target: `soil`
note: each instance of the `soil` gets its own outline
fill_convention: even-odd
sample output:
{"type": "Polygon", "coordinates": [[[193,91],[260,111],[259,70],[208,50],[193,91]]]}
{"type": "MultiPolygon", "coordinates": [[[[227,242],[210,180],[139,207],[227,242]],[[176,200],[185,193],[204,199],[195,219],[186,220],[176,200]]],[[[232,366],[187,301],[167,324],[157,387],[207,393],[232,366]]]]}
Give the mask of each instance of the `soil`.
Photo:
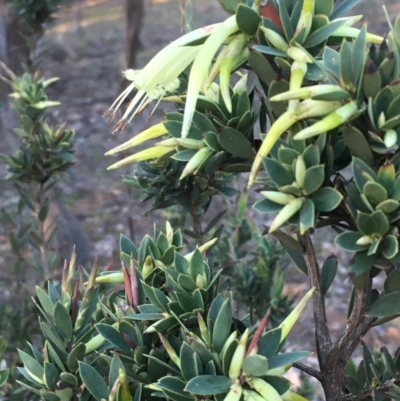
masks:
{"type": "MultiPolygon", "coordinates": [[[[164,220],[165,216],[160,213],[144,214],[151,205],[141,203],[139,192],[133,192],[122,183],[121,175],[130,173],[131,168],[107,171],[106,167],[114,162],[114,158],[104,156],[105,152],[130,138],[133,134],[141,131],[146,125],[146,116],[138,117],[124,134],[112,135],[112,128],[102,116],[119,93],[119,77],[122,69],[124,36],[123,2],[119,0],[84,0],[79,7],[63,8],[57,17],[55,25],[48,30],[40,45],[44,53],[40,70],[45,77],[57,76],[61,79],[48,90],[52,98],[63,104],[52,112],[51,118],[58,123],[66,121],[70,127],[76,130],[75,145],[78,162],[69,175],[61,184],[63,199],[73,214],[77,216],[91,244],[91,256],[98,259],[100,266],[106,266],[117,259],[119,237],[121,233],[138,240],[147,232],[152,232],[154,222],[164,220]]],[[[181,23],[180,0],[153,0],[147,6],[138,65],[142,66],[161,48],[181,34],[181,23]]],[[[346,304],[351,287],[347,279],[346,266],[349,255],[341,253],[332,243],[334,236],[328,233],[318,245],[323,258],[334,252],[340,259],[340,269],[327,299],[328,320],[332,321],[332,330],[336,338],[345,326],[346,304]]],[[[215,0],[193,1],[193,28],[221,21],[226,15],[215,0]]],[[[310,307],[297,325],[289,342],[289,348],[314,349],[312,312],[310,307]]],[[[366,340],[370,345],[379,346],[385,343],[397,344],[400,338],[397,322],[373,330],[366,340]]],[[[376,27],[377,32],[384,32],[384,16],[380,7],[381,1],[363,1],[369,6],[358,9],[366,15],[370,27],[376,27]]],[[[292,294],[303,294],[308,287],[307,278],[291,266],[287,274],[289,281],[288,292],[292,294]]],[[[15,204],[17,200],[15,193],[3,181],[0,205],[5,206],[15,204]]],[[[400,3],[391,2],[390,15],[396,15],[400,10],[400,3]]],[[[160,121],[162,117],[162,106],[152,118],[152,124],[160,121]]],[[[7,252],[7,241],[0,236],[0,251],[7,252]]],[[[294,372],[291,377],[295,382],[299,379],[294,372]]],[[[314,356],[309,362],[316,364],[314,356]]]]}

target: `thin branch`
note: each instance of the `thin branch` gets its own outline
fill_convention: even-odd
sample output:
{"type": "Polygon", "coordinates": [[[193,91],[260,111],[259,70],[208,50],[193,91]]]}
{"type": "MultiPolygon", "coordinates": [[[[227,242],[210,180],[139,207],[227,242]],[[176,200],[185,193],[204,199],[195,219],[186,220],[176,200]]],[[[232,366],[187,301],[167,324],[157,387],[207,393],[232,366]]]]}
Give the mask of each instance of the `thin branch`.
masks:
{"type": "Polygon", "coordinates": [[[380,386],[373,389],[364,390],[361,394],[357,395],[352,394],[348,394],[342,397],[341,401],[347,401],[364,399],[369,397],[374,393],[372,392],[384,393],[389,390],[394,386],[392,385],[396,385],[400,384],[400,380],[396,380],[392,379],[387,381],[383,384],[380,386]]]}
{"type": "Polygon", "coordinates": [[[319,381],[322,382],[323,378],[321,373],[314,369],[302,363],[298,363],[300,362],[296,363],[293,363],[293,367],[298,369],[307,374],[315,378],[319,381]]]}
{"type": "Polygon", "coordinates": [[[332,347],[332,342],[327,323],[324,297],[321,289],[320,272],[318,262],[315,253],[315,251],[309,232],[299,237],[300,242],[305,250],[304,255],[311,287],[316,287],[313,296],[315,327],[316,342],[318,353],[320,360],[324,361],[332,347]]]}
{"type": "Polygon", "coordinates": [[[343,348],[341,355],[341,359],[346,363],[350,358],[355,350],[358,346],[360,342],[360,339],[367,333],[375,319],[373,318],[368,318],[364,317],[364,318],[358,327],[354,334],[354,336],[348,344],[348,345],[343,348]]]}
{"type": "Polygon", "coordinates": [[[367,287],[360,289],[356,288],[353,309],[351,315],[345,328],[337,343],[335,345],[333,351],[342,357],[343,362],[347,362],[348,357],[352,355],[350,352],[356,348],[360,341],[362,335],[367,329],[372,320],[364,317],[365,310],[368,290],[367,287]],[[366,326],[362,324],[363,320],[365,323],[369,322],[366,326]]]}

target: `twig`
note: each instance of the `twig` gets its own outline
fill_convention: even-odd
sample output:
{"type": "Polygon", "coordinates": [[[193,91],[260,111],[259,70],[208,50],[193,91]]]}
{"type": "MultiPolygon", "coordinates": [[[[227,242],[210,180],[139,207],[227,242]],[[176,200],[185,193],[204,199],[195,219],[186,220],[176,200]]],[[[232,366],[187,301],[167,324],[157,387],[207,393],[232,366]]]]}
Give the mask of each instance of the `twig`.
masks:
{"type": "Polygon", "coordinates": [[[356,288],[355,291],[354,303],[352,312],[347,324],[338,342],[339,351],[341,351],[345,348],[348,343],[350,339],[354,338],[354,334],[360,323],[363,318],[366,301],[367,293],[367,287],[360,289],[356,288]]]}
{"type": "Polygon", "coordinates": [[[332,343],[327,322],[324,297],[321,288],[319,264],[316,257],[314,247],[309,232],[299,237],[300,242],[305,250],[304,255],[311,287],[316,287],[313,296],[316,342],[318,353],[320,360],[324,361],[332,347],[332,343]]]}
{"type": "Polygon", "coordinates": [[[319,381],[322,382],[323,378],[322,379],[322,374],[316,370],[302,363],[296,362],[298,363],[293,363],[293,365],[292,366],[315,378],[319,381]]]}
{"type": "Polygon", "coordinates": [[[353,394],[348,394],[342,397],[342,401],[358,400],[366,398],[371,396],[373,392],[383,393],[389,390],[394,386],[392,385],[396,385],[400,384],[400,380],[396,380],[392,379],[387,381],[382,385],[373,389],[370,389],[362,391],[361,394],[357,395],[353,394]]]}

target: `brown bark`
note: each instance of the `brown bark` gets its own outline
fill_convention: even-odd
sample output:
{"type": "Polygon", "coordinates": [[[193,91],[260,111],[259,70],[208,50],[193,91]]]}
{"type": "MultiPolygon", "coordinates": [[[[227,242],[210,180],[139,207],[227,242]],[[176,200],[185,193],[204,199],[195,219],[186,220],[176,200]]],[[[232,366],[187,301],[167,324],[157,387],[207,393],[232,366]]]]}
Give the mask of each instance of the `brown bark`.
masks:
{"type": "Polygon", "coordinates": [[[297,367],[315,377],[321,382],[325,395],[326,401],[339,401],[344,399],[345,367],[356,347],[360,344],[361,338],[369,329],[372,319],[365,317],[365,313],[367,298],[367,288],[356,289],[353,309],[346,326],[342,334],[337,342],[332,343],[326,317],[324,296],[321,291],[321,284],[319,267],[310,235],[311,234],[307,233],[303,236],[299,236],[299,240],[304,250],[304,257],[306,262],[310,284],[315,290],[313,297],[316,342],[318,357],[320,368],[320,372],[308,372],[310,368],[302,365],[297,367]]]}
{"type": "MultiPolygon", "coordinates": [[[[137,54],[141,47],[141,43],[140,36],[144,21],[145,13],[145,0],[125,0],[125,12],[126,34],[124,50],[124,54],[123,69],[132,69],[137,67],[137,54]]],[[[125,81],[120,77],[120,84],[121,90],[125,88],[125,81]]]]}

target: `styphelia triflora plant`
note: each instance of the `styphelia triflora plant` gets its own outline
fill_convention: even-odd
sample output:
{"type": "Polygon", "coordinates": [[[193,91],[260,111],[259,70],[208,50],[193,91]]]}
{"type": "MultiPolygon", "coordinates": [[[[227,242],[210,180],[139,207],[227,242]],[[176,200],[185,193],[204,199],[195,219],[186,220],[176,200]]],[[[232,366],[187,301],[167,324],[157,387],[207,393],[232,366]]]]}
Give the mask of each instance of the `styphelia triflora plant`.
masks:
{"type": "Polygon", "coordinates": [[[310,290],[279,327],[267,330],[268,311],[259,325],[249,327],[245,320],[234,317],[232,293],[218,293],[218,277],[221,272],[212,273],[201,253],[214,244],[215,239],[185,256],[182,252],[182,235],[167,223],[165,233],[155,228],[154,238],[145,235],[138,248],[126,237],[121,236],[120,244],[121,250],[122,272],[105,272],[99,275],[94,268],[87,282],[83,283],[83,274],[76,270],[74,255],[69,265],[65,265],[60,291],[50,282],[45,290],[37,287],[35,300],[40,312],[40,322],[45,340],[43,354],[31,344],[28,352],[19,351],[24,367],[19,369],[27,380],[22,385],[46,400],[120,400],[166,398],[177,401],[213,397],[217,399],[238,400],[243,395],[247,399],[268,399],[300,400],[304,398],[291,391],[291,383],[282,376],[292,364],[311,354],[306,351],[280,353],[288,334],[315,290],[310,290]],[[111,291],[100,291],[104,285],[111,291]]]}

